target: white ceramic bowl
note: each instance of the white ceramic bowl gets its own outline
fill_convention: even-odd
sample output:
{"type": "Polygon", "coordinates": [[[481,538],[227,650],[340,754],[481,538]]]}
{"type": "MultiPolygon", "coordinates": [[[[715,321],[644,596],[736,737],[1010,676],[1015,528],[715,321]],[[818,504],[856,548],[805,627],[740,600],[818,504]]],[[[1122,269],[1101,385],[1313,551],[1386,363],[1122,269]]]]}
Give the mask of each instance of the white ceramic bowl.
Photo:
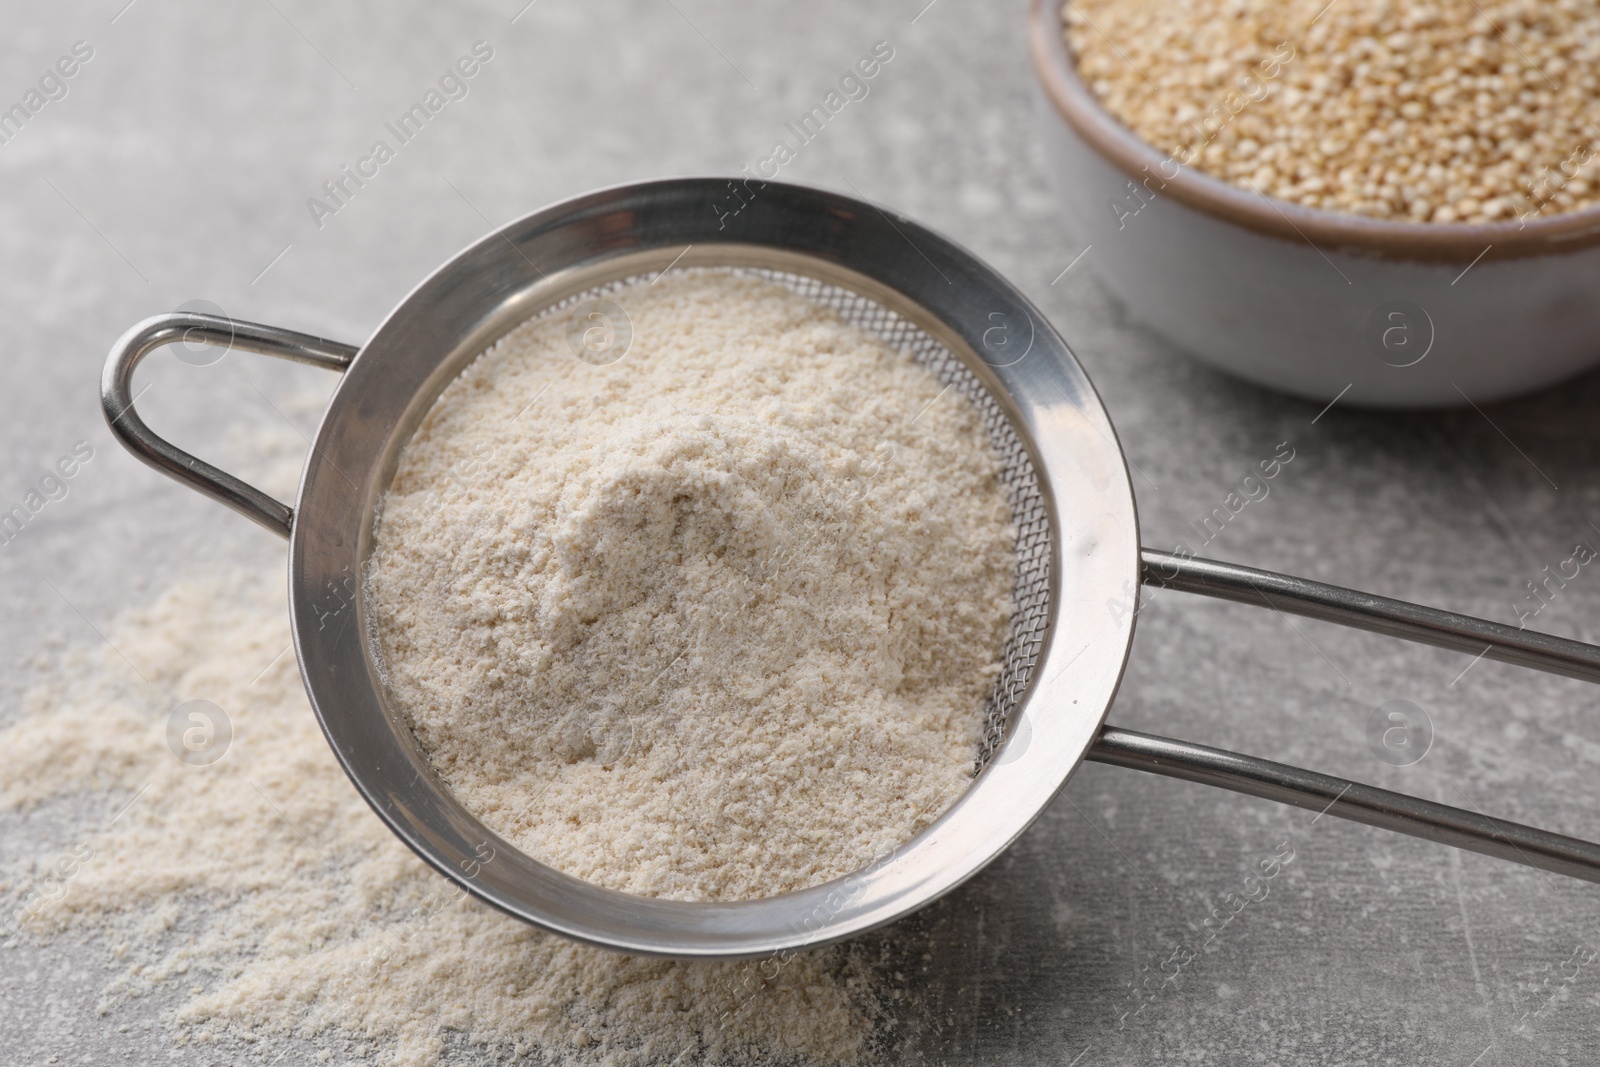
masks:
{"type": "Polygon", "coordinates": [[[1032,57],[1042,91],[1038,117],[1049,167],[1080,244],[1063,249],[1063,266],[1088,245],[1080,269],[1091,268],[1134,315],[1187,353],[1228,373],[1314,401],[1401,409],[1487,403],[1551,385],[1600,363],[1600,208],[1493,224],[1446,224],[1391,221],[1308,208],[1267,197],[1175,163],[1113,118],[1079,79],[1063,34],[1061,0],[1033,0],[1030,30],[1032,57]]]}

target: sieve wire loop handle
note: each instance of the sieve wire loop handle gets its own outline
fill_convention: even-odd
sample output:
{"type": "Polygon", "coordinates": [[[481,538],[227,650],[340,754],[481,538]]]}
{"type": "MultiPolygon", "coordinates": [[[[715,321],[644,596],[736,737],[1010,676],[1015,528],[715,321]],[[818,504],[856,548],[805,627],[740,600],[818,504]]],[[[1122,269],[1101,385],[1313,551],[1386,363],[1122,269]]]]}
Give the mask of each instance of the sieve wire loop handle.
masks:
{"type": "MultiPolygon", "coordinates": [[[[1209,785],[1326,814],[1600,884],[1600,845],[1466,810],[1256,757],[1107,726],[1089,748],[1085,759],[1209,785]]],[[[1600,647],[1590,644],[1318,582],[1223,562],[1141,551],[1143,584],[1260,606],[1592,682],[1600,682],[1600,647]]]]}
{"type": "Polygon", "coordinates": [[[113,434],[128,451],[148,465],[214,499],[287,539],[292,531],[293,509],[240,479],[180,449],[153,432],[136,412],[131,386],[134,370],[147,355],[164,346],[177,343],[202,343],[281,358],[343,372],[359,352],[356,347],[294,331],[203,314],[179,312],[149,318],[132,327],[116,342],[105,365],[101,385],[102,410],[113,434]]]}

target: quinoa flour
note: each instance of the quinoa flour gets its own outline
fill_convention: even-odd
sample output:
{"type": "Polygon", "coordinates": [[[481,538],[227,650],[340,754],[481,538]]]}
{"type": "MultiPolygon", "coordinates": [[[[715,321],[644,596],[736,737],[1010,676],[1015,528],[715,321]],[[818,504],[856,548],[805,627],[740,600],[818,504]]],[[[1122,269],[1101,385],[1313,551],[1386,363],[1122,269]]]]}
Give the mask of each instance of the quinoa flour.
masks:
{"type": "Polygon", "coordinates": [[[932,821],[969,782],[1011,612],[1015,536],[996,458],[975,409],[906,357],[814,302],[755,277],[697,269],[613,292],[631,327],[632,345],[620,361],[599,367],[573,357],[566,314],[545,315],[516,327],[446,388],[404,450],[380,515],[369,581],[379,652],[391,693],[440,773],[467,808],[530,855],[582,879],[639,895],[701,900],[747,899],[808,887],[855,870],[932,821]]]}
{"type": "Polygon", "coordinates": [[[632,1067],[738,1063],[853,1064],[872,1060],[887,1022],[872,973],[839,948],[795,955],[781,969],[755,962],[682,962],[622,957],[549,936],[466,898],[409,852],[367,808],[329,751],[303,692],[291,652],[283,570],[273,569],[187,580],[106,629],[111,644],[62,656],[0,739],[0,809],[22,835],[36,814],[52,824],[70,802],[101,814],[67,819],[73,833],[38,833],[37,859],[0,871],[0,902],[11,921],[0,935],[0,961],[15,961],[20,941],[44,942],[48,970],[30,980],[50,982],[91,953],[103,953],[110,977],[99,998],[104,1027],[128,1027],[129,1001],[153,995],[176,1008],[165,1019],[177,1044],[211,1049],[210,1063],[378,1062],[406,1066],[493,1061],[632,1067]],[[230,716],[234,739],[221,761],[201,768],[180,763],[166,747],[167,714],[182,701],[210,699],[230,716]]]}
{"type": "MultiPolygon", "coordinates": [[[[893,1048],[900,989],[865,953],[846,946],[793,955],[787,961],[687,962],[632,958],[591,949],[537,931],[471,900],[421,862],[370,812],[327,747],[301,685],[290,644],[284,568],[280,563],[199,572],[103,627],[109,642],[51,652],[39,660],[41,679],[0,725],[0,827],[14,861],[0,867],[0,973],[11,983],[38,984],[65,995],[103,967],[98,1021],[114,1059],[145,1046],[139,1031],[166,1029],[174,1063],[383,1063],[402,1067],[509,1062],[584,1067],[717,1064],[853,1065],[876,1062],[893,1048]],[[168,747],[168,717],[181,703],[210,700],[230,718],[234,737],[222,758],[208,767],[182,764],[168,747]]],[[[223,463],[280,498],[292,495],[306,447],[300,433],[283,423],[235,428],[219,446],[223,463]]],[[[308,394],[278,403],[298,415],[320,412],[326,397],[308,394]]]]}

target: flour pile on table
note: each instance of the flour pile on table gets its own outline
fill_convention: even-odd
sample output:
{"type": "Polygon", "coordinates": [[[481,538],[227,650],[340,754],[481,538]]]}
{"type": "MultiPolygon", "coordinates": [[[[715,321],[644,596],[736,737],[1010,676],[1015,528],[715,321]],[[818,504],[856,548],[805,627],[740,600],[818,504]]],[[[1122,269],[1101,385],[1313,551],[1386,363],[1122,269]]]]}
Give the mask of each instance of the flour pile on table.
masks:
{"type": "Polygon", "coordinates": [[[115,1022],[122,999],[156,991],[184,997],[173,1026],[182,1040],[264,1037],[259,1049],[231,1052],[227,1062],[274,1062],[273,1035],[298,1035],[337,1053],[409,1066],[454,1061],[450,1048],[519,1050],[538,1062],[617,1065],[722,1062],[854,1063],[869,1053],[875,997],[839,951],[797,955],[780,968],[751,963],[688,964],[621,957],[549,937],[459,895],[396,840],[360,798],[335,761],[308,705],[290,652],[284,574],[276,570],[184,582],[108,628],[109,646],[71,653],[51,670],[54,680],[32,692],[19,720],[0,733],[0,809],[60,813],[69,803],[101,810],[55,848],[42,841],[37,862],[2,873],[3,941],[43,938],[59,943],[52,953],[106,950],[114,976],[103,998],[115,1022]],[[234,734],[225,755],[211,766],[187,766],[168,749],[168,713],[195,698],[224,710],[234,734]]]}

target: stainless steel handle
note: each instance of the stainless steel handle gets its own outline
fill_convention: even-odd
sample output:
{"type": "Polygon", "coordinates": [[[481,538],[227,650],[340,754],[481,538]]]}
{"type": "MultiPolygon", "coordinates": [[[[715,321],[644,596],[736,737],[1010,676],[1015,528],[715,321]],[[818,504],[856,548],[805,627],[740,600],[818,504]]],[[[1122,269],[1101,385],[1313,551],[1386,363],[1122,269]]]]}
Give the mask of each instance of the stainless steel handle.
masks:
{"type": "MultiPolygon", "coordinates": [[[[1600,845],[1371,786],[1251,756],[1107,726],[1087,752],[1085,759],[1210,785],[1327,814],[1593,882],[1600,882],[1600,845]]],[[[1593,682],[1600,682],[1600,647],[1358,591],[1233,564],[1143,550],[1144,584],[1261,606],[1593,682]]]]}
{"type": "Polygon", "coordinates": [[[175,446],[151,431],[135,410],[131,386],[134,369],[150,353],[163,346],[184,341],[207,343],[291,360],[343,372],[359,352],[357,348],[326,339],[279,328],[196,313],[174,313],[143,320],[117,340],[107,360],[101,383],[102,407],[110,429],[127,450],[152,467],[201,492],[287,539],[292,529],[293,509],[258,489],[175,446]]]}
{"type": "Polygon", "coordinates": [[[1600,648],[1585,643],[1305,579],[1212,560],[1179,557],[1146,549],[1142,551],[1144,584],[1265,607],[1592,682],[1600,682],[1600,648]]]}
{"type": "Polygon", "coordinates": [[[1233,791],[1323,813],[1592,882],[1600,882],[1600,845],[1371,786],[1255,757],[1106,726],[1084,757],[1089,760],[1229,789],[1233,791]]]}

